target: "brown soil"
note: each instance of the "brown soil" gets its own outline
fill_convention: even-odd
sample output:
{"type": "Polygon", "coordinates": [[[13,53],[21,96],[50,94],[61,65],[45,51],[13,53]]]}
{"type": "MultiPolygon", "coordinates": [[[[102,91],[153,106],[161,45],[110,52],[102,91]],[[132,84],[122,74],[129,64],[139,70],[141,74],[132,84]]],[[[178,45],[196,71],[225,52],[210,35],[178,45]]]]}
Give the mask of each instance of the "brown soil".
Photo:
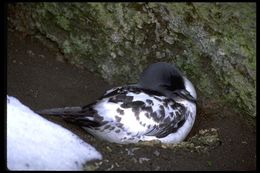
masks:
{"type": "MultiPolygon", "coordinates": [[[[166,148],[129,145],[117,145],[95,139],[80,128],[64,122],[58,118],[51,118],[49,119],[71,130],[88,143],[95,147],[103,156],[103,160],[96,163],[100,163],[96,170],[256,170],[256,132],[255,127],[250,126],[239,116],[224,109],[219,110],[211,114],[203,108],[199,108],[196,122],[189,136],[193,136],[201,129],[210,128],[214,128],[218,129],[221,141],[221,145],[207,153],[201,153],[185,151],[175,151],[166,148]]],[[[16,97],[24,104],[35,110],[57,107],[74,106],[82,106],[94,101],[112,86],[105,82],[101,77],[86,70],[82,70],[65,62],[57,61],[57,53],[43,45],[36,39],[15,31],[8,31],[7,82],[7,94],[16,97]]]]}

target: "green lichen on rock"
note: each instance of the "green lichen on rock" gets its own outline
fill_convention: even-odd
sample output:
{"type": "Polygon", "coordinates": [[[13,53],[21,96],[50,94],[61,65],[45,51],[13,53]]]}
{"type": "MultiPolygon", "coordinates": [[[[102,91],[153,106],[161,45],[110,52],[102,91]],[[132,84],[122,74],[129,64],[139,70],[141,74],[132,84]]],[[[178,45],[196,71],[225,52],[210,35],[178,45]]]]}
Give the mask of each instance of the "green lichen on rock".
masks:
{"type": "Polygon", "coordinates": [[[174,63],[182,70],[195,85],[199,96],[199,103],[213,100],[220,105],[228,105],[233,109],[249,117],[256,117],[256,3],[250,3],[19,3],[9,5],[8,10],[13,12],[8,17],[9,24],[20,30],[28,30],[43,35],[56,44],[59,49],[70,62],[99,74],[107,81],[117,85],[136,82],[141,71],[151,63],[162,61],[174,63]]]}

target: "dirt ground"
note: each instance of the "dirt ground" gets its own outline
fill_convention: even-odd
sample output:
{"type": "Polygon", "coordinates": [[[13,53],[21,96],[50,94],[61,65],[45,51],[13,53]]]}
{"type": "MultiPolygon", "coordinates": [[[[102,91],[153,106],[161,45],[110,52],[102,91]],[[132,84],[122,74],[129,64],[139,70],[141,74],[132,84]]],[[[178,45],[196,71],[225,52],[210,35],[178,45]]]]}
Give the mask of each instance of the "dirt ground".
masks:
{"type": "MultiPolygon", "coordinates": [[[[256,128],[250,126],[239,116],[222,109],[212,115],[203,110],[204,108],[199,108],[195,124],[189,136],[193,136],[201,129],[210,128],[214,128],[218,129],[221,142],[221,145],[207,153],[201,153],[185,151],[174,151],[168,148],[128,145],[119,145],[113,144],[93,138],[82,129],[73,125],[68,124],[57,118],[49,119],[71,130],[88,143],[95,147],[103,156],[104,159],[95,163],[99,165],[95,168],[89,167],[93,170],[193,170],[256,170],[256,128]]],[[[24,104],[28,106],[33,110],[58,107],[73,106],[82,106],[92,102],[113,86],[110,85],[97,75],[86,70],[82,70],[58,59],[57,52],[44,46],[36,39],[22,34],[16,31],[8,31],[7,74],[7,94],[16,97],[24,104]]]]}

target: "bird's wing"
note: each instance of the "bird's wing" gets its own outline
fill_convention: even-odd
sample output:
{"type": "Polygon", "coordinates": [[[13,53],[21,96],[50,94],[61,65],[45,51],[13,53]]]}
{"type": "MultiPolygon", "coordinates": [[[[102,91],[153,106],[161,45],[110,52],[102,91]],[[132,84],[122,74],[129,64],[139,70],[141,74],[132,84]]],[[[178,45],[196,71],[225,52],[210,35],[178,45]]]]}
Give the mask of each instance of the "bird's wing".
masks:
{"type": "MultiPolygon", "coordinates": [[[[187,115],[186,115],[187,113],[186,109],[183,105],[176,103],[175,104],[171,106],[175,109],[173,109],[162,119],[155,125],[146,133],[143,135],[150,136],[155,136],[158,138],[162,138],[172,133],[174,133],[185,123],[187,115]]],[[[158,120],[158,114],[155,114],[153,118],[155,121],[158,120]]]]}
{"type": "Polygon", "coordinates": [[[173,100],[166,97],[160,93],[152,90],[136,87],[123,87],[112,90],[104,96],[108,97],[110,102],[118,103],[121,102],[121,108],[126,109],[131,108],[133,112],[138,112],[143,111],[149,113],[150,117],[153,121],[144,122],[149,127],[147,131],[142,134],[149,136],[155,136],[161,138],[166,136],[171,133],[175,132],[185,123],[187,115],[187,111],[184,105],[178,103],[173,100]],[[137,95],[141,92],[143,93],[143,97],[137,95]],[[150,106],[155,104],[158,106],[150,106]]]}
{"type": "Polygon", "coordinates": [[[161,138],[167,136],[168,134],[176,132],[186,121],[186,109],[184,105],[177,103],[173,100],[166,97],[160,93],[155,91],[134,86],[128,86],[126,87],[120,87],[112,89],[103,96],[103,98],[109,98],[109,102],[120,103],[120,107],[123,109],[131,108],[134,113],[142,111],[149,113],[150,117],[153,121],[144,122],[149,127],[147,131],[142,134],[149,136],[155,136],[161,138]],[[138,95],[142,92],[143,94],[142,96],[138,95]],[[158,106],[150,106],[155,104],[158,106]]]}

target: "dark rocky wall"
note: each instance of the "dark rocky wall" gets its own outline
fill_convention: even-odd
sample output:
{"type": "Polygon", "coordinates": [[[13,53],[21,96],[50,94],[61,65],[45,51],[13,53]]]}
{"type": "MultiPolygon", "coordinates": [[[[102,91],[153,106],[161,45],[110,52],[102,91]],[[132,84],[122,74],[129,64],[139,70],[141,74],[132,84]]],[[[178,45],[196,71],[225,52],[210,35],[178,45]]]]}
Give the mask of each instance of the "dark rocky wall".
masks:
{"type": "Polygon", "coordinates": [[[210,109],[220,109],[225,105],[247,117],[256,117],[256,3],[250,3],[13,3],[8,5],[8,27],[21,31],[25,34],[32,34],[41,39],[49,46],[55,47],[69,62],[99,74],[107,81],[117,85],[136,82],[141,71],[149,64],[160,61],[175,63],[184,72],[197,88],[200,106],[208,105],[210,109]]]}

